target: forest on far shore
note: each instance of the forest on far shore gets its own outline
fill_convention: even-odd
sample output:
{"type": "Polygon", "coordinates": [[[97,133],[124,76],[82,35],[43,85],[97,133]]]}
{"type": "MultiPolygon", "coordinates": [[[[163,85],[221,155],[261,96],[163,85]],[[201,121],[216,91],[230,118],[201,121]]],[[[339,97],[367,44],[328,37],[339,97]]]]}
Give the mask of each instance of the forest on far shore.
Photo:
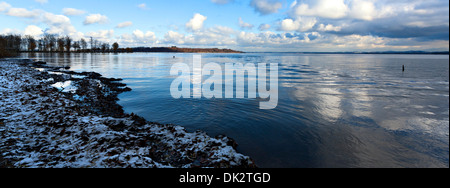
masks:
{"type": "Polygon", "coordinates": [[[10,34],[8,35],[0,35],[0,58],[17,56],[21,52],[57,52],[61,53],[66,52],[93,53],[132,52],[132,48],[119,48],[119,44],[117,42],[112,44],[107,43],[103,43],[97,40],[92,38],[86,39],[83,38],[77,42],[68,36],[62,36],[51,34],[45,34],[41,39],[36,39],[32,36],[25,36],[10,34]]]}
{"type": "Polygon", "coordinates": [[[207,48],[179,48],[175,46],[169,47],[151,47],[123,48],[119,48],[119,44],[116,42],[112,44],[104,43],[92,38],[86,39],[83,38],[78,41],[74,40],[68,36],[62,36],[51,34],[45,34],[42,38],[38,39],[28,35],[25,36],[10,34],[8,35],[0,35],[0,58],[11,57],[17,56],[20,52],[59,53],[68,53],[72,52],[77,53],[121,53],[144,52],[160,52],[183,53],[244,53],[242,52],[229,49],[207,48]]]}

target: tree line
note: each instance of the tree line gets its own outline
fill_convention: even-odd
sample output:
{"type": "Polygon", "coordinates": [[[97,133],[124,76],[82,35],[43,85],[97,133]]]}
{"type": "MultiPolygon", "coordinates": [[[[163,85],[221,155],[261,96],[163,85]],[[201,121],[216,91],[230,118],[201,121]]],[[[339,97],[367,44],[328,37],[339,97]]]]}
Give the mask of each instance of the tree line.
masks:
{"type": "Polygon", "coordinates": [[[78,41],[73,40],[70,36],[61,36],[53,34],[44,34],[43,38],[37,39],[28,35],[25,36],[10,34],[8,35],[0,35],[0,58],[5,57],[17,56],[21,52],[32,52],[65,53],[75,52],[78,53],[111,53],[130,52],[134,51],[130,48],[119,48],[119,44],[116,42],[111,45],[108,43],[103,43],[91,37],[87,40],[83,38],[78,41]]]}

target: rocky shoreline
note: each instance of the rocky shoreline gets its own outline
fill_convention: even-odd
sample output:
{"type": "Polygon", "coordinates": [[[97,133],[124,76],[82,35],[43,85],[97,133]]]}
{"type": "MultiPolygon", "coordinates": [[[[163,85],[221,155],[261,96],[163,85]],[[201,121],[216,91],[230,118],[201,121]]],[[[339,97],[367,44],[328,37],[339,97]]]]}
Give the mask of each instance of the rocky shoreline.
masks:
{"type": "Polygon", "coordinates": [[[163,125],[158,123],[150,122],[134,114],[126,114],[117,102],[118,94],[131,90],[118,79],[103,78],[100,74],[92,72],[70,72],[68,67],[48,67],[45,62],[34,62],[30,60],[0,60],[0,167],[15,168],[197,168],[255,168],[256,166],[252,159],[237,152],[234,140],[225,136],[210,137],[205,133],[198,131],[194,133],[189,133],[182,127],[174,125],[163,125]]]}

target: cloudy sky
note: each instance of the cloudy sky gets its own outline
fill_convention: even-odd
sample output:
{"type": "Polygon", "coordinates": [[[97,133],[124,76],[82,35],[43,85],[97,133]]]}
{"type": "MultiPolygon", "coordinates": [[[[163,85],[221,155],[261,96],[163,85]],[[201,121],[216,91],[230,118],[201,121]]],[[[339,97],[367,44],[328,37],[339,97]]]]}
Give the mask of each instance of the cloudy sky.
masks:
{"type": "Polygon", "coordinates": [[[104,42],[118,42],[123,47],[150,46],[208,47],[229,48],[251,52],[255,51],[320,52],[351,51],[385,51],[389,50],[402,51],[414,50],[437,51],[449,51],[449,4],[447,0],[196,0],[192,1],[180,0],[132,0],[122,1],[100,0],[0,0],[0,34],[12,33],[40,37],[45,33],[67,35],[77,40],[92,37],[104,42]]]}

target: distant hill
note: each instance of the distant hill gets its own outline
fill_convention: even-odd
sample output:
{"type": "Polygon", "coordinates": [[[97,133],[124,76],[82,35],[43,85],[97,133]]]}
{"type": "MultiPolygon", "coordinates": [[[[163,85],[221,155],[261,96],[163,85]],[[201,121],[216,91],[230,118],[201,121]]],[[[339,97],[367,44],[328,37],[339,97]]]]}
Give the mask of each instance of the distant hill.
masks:
{"type": "Polygon", "coordinates": [[[179,48],[174,46],[172,47],[140,47],[132,48],[133,52],[163,52],[182,53],[242,53],[244,52],[228,49],[208,48],[179,48]]]}

